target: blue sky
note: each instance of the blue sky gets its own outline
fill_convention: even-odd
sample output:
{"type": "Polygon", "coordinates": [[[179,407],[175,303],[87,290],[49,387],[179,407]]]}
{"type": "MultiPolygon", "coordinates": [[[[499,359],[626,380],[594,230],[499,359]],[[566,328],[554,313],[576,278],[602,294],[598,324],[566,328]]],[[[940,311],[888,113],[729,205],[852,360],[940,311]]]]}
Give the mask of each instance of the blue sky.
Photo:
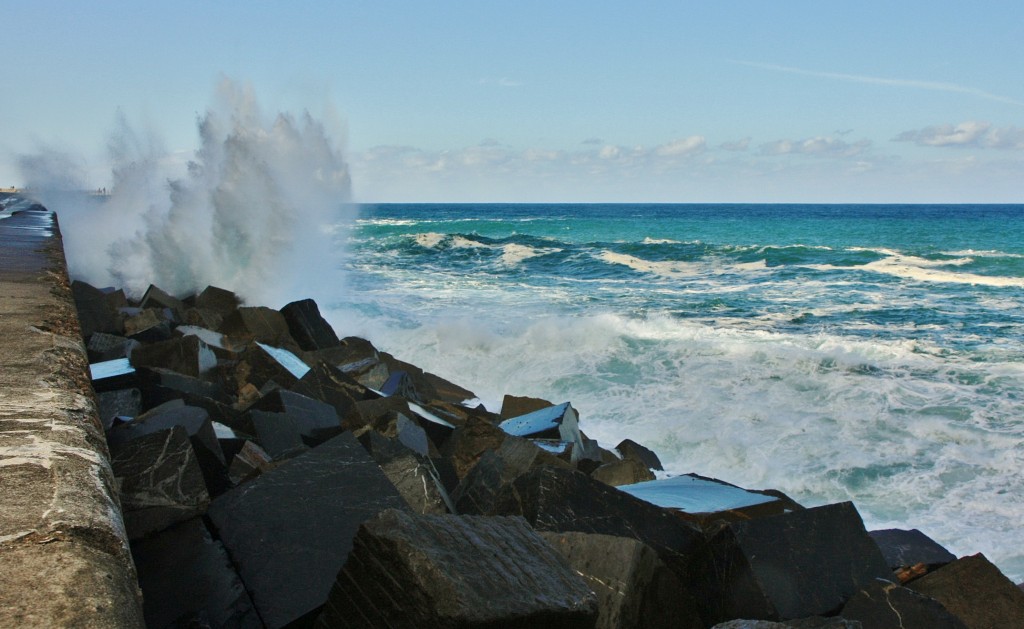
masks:
{"type": "Polygon", "coordinates": [[[282,110],[341,119],[329,126],[350,167],[354,197],[360,201],[1024,202],[1024,3],[1020,2],[638,2],[344,2],[63,2],[7,0],[4,4],[0,138],[0,186],[22,183],[18,157],[45,149],[69,152],[94,188],[110,184],[107,148],[120,111],[129,124],[158,139],[171,164],[188,161],[198,144],[196,120],[209,106],[221,76],[252,85],[265,113],[282,110]]]}

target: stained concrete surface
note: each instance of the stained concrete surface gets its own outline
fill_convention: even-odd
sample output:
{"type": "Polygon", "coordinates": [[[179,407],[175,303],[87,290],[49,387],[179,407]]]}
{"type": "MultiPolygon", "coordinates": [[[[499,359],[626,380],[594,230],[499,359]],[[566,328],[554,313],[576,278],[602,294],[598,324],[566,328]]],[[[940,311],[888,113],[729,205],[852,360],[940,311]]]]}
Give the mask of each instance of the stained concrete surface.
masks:
{"type": "Polygon", "coordinates": [[[16,213],[0,215],[0,627],[142,627],[141,596],[126,539],[104,437],[88,375],[88,363],[73,302],[56,215],[39,206],[21,202],[16,213]]]}

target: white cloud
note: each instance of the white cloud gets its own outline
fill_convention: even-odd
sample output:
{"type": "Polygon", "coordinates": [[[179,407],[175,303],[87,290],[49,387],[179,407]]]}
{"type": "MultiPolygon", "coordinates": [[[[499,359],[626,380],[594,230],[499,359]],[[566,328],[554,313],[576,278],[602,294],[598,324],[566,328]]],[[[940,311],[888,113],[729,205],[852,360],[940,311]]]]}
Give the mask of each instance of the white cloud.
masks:
{"type": "Polygon", "coordinates": [[[752,138],[748,136],[739,140],[730,142],[725,142],[719,145],[719,148],[729,151],[745,151],[749,149],[752,138]]]}
{"type": "Polygon", "coordinates": [[[817,136],[813,138],[798,140],[783,139],[770,142],[761,145],[760,150],[761,155],[785,155],[796,154],[823,157],[845,158],[861,155],[867,151],[871,144],[870,140],[861,140],[852,144],[837,138],[817,136]]]}
{"type": "MultiPolygon", "coordinates": [[[[350,154],[355,198],[364,201],[520,201],[727,201],[882,202],[913,201],[1002,202],[1019,197],[1019,182],[1024,176],[1024,154],[999,153],[999,159],[977,155],[973,160],[941,160],[886,156],[867,140],[848,141],[834,135],[780,140],[755,146],[746,138],[728,145],[746,145],[747,151],[732,151],[685,138],[644,147],[612,144],[578,144],[573,148],[514,147],[498,141],[441,151],[404,146],[382,146],[350,154]]],[[[994,135],[990,127],[984,136],[990,144],[1013,142],[1019,130],[1004,129],[994,135]]],[[[959,152],[952,156],[966,157],[970,153],[959,152]]]]}
{"type": "Polygon", "coordinates": [[[1010,126],[1000,128],[992,127],[988,122],[966,121],[956,125],[948,124],[931,126],[916,130],[905,131],[894,138],[894,141],[912,142],[920,146],[972,148],[1024,149],[1024,128],[1010,126]]]}
{"type": "Polygon", "coordinates": [[[659,146],[654,149],[655,154],[662,157],[669,157],[693,154],[705,150],[706,142],[704,137],[699,135],[678,139],[659,146]]]}

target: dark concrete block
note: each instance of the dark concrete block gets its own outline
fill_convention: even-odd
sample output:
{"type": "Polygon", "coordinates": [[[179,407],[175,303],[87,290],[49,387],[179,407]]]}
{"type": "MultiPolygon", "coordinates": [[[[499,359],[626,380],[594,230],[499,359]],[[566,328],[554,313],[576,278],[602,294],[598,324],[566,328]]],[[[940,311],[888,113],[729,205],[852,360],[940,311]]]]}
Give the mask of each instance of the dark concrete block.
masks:
{"type": "Polygon", "coordinates": [[[142,396],[140,390],[136,388],[99,392],[97,395],[100,419],[106,432],[112,427],[114,417],[136,417],[141,413],[142,403],[142,396]]]}
{"type": "Polygon", "coordinates": [[[143,393],[143,397],[147,406],[154,406],[162,403],[170,399],[200,399],[205,398],[217,403],[227,405],[231,403],[232,399],[218,382],[199,378],[168,369],[157,367],[144,367],[138,369],[138,377],[143,393]]]}
{"type": "Polygon", "coordinates": [[[175,312],[175,318],[180,320],[180,314],[184,312],[187,308],[183,302],[155,286],[151,284],[147,289],[140,302],[140,306],[145,309],[169,309],[175,312]]]}
{"type": "Polygon", "coordinates": [[[967,629],[966,625],[935,600],[908,589],[887,581],[876,581],[860,589],[843,607],[841,616],[851,621],[859,621],[864,629],[889,629],[895,627],[902,629],[967,629]]]}
{"type": "Polygon", "coordinates": [[[713,592],[714,584],[708,580],[713,571],[711,555],[703,534],[697,527],[681,520],[669,512],[590,478],[575,470],[540,466],[519,477],[497,495],[491,505],[479,505],[484,515],[523,515],[536,530],[559,532],[572,531],[603,534],[636,539],[654,548],[662,559],[680,578],[686,587],[680,595],[691,608],[697,608],[702,618],[708,622],[717,616],[713,592]],[[696,601],[691,598],[693,592],[702,592],[702,600],[696,601]]]}
{"type": "Polygon", "coordinates": [[[334,407],[344,427],[351,430],[364,424],[354,409],[356,402],[380,397],[376,394],[370,391],[337,368],[321,362],[312,367],[302,378],[290,386],[290,390],[326,403],[334,407]]]}
{"type": "Polygon", "coordinates": [[[598,618],[595,629],[616,629],[622,627],[642,629],[702,629],[704,625],[699,617],[686,607],[678,592],[684,587],[679,579],[660,559],[655,551],[641,542],[631,538],[573,532],[557,533],[543,532],[539,534],[568,561],[570,566],[598,596],[598,618]]]}
{"type": "Polygon", "coordinates": [[[291,336],[286,319],[279,311],[264,307],[239,307],[225,317],[218,331],[238,342],[258,342],[296,352],[300,351],[300,347],[291,336]]]}
{"type": "Polygon", "coordinates": [[[217,366],[217,359],[211,349],[196,336],[186,336],[139,347],[133,351],[130,360],[132,365],[136,368],[158,368],[170,370],[181,374],[197,378],[217,366]]]}
{"type": "Polygon", "coordinates": [[[938,601],[948,610],[972,629],[982,627],[995,628],[1024,626],[1024,593],[994,566],[984,555],[980,554],[961,558],[939,569],[909,583],[907,587],[938,601]]]}
{"type": "Polygon", "coordinates": [[[613,453],[600,447],[598,442],[583,436],[582,441],[582,448],[577,454],[575,463],[578,470],[588,475],[602,465],[619,461],[621,459],[613,453]]]}
{"type": "Polygon", "coordinates": [[[229,315],[239,307],[241,302],[234,292],[212,286],[207,286],[200,294],[196,296],[195,303],[195,308],[209,310],[218,314],[222,319],[229,315]]]}
{"type": "Polygon", "coordinates": [[[497,449],[484,451],[472,469],[466,474],[452,494],[452,499],[458,513],[483,515],[489,512],[500,494],[509,490],[510,486],[516,479],[537,467],[544,465],[571,469],[570,465],[538,447],[533,441],[507,435],[497,449]]]}
{"type": "Polygon", "coordinates": [[[441,480],[440,474],[431,459],[408,448],[396,439],[386,437],[371,429],[358,437],[360,441],[401,495],[412,512],[423,514],[442,514],[452,512],[452,503],[441,480]]]}
{"type": "Polygon", "coordinates": [[[145,344],[169,340],[172,336],[170,322],[156,310],[152,309],[143,310],[132,308],[120,309],[124,320],[124,336],[145,344]]]}
{"type": "Polygon", "coordinates": [[[126,529],[130,539],[137,539],[162,530],[174,524],[203,514],[210,500],[200,467],[187,434],[179,425],[111,446],[111,465],[119,486],[120,500],[126,529]]]}
{"type": "Polygon", "coordinates": [[[352,627],[517,628],[538,627],[593,628],[597,608],[595,595],[561,558],[520,518],[492,518],[414,515],[388,510],[360,526],[351,553],[332,590],[330,598],[317,624],[319,628],[352,627]]]}
{"type": "Polygon", "coordinates": [[[196,518],[182,523],[154,536],[132,544],[132,553],[144,599],[144,615],[148,629],[161,629],[175,627],[228,627],[236,629],[257,629],[263,627],[247,594],[220,542],[214,541],[200,519],[196,518]]]}
{"type": "Polygon", "coordinates": [[[287,421],[292,425],[306,445],[315,446],[340,433],[343,429],[336,411],[333,406],[319,400],[286,389],[278,389],[263,396],[249,408],[253,410],[283,414],[288,417],[287,421]]]}
{"type": "Polygon", "coordinates": [[[617,445],[615,449],[622,455],[623,459],[631,459],[639,461],[648,468],[660,471],[664,469],[660,460],[656,454],[651,450],[640,444],[630,439],[625,439],[617,445]]]}
{"type": "Polygon", "coordinates": [[[395,436],[397,432],[397,416],[402,415],[408,417],[413,415],[407,399],[399,396],[395,396],[355,401],[353,411],[358,416],[358,420],[354,419],[350,413],[349,423],[357,422],[360,426],[367,425],[387,436],[395,436]]]}
{"type": "Polygon", "coordinates": [[[265,624],[272,629],[278,629],[322,606],[349,551],[359,524],[387,508],[405,508],[403,500],[377,465],[351,433],[344,433],[214,500],[208,511],[222,541],[239,567],[239,572],[265,624]]]}
{"type": "Polygon", "coordinates": [[[233,484],[238,485],[255,477],[273,468],[273,461],[269,454],[252,441],[245,440],[241,448],[232,457],[229,467],[229,476],[233,484]]]}
{"type": "Polygon", "coordinates": [[[94,332],[102,332],[111,334],[120,335],[124,333],[124,326],[115,309],[110,304],[105,294],[99,289],[76,279],[71,286],[79,321],[82,329],[83,338],[88,339],[94,332]]]}
{"type": "Polygon", "coordinates": [[[127,423],[113,427],[107,434],[108,443],[112,446],[176,426],[184,428],[192,444],[209,491],[214,497],[231,487],[227,476],[225,460],[208,413],[205,409],[184,405],[172,405],[168,404],[150,411],[127,423]]]}
{"type": "Polygon", "coordinates": [[[125,358],[95,363],[89,365],[92,387],[97,393],[136,387],[137,383],[137,374],[135,368],[131,366],[129,359],[125,358]]]}
{"type": "Polygon", "coordinates": [[[87,349],[90,362],[100,362],[129,357],[133,349],[141,345],[138,341],[121,336],[100,332],[95,332],[89,338],[87,349]]]}
{"type": "Polygon", "coordinates": [[[301,431],[294,418],[286,414],[260,411],[251,411],[246,415],[252,434],[263,449],[275,460],[281,460],[295,456],[307,450],[308,446],[303,441],[301,431]]]}
{"type": "Polygon", "coordinates": [[[280,349],[258,343],[252,343],[240,354],[238,363],[235,368],[234,380],[239,391],[247,384],[252,384],[257,390],[265,390],[271,383],[281,388],[293,388],[300,379],[308,375],[309,368],[294,354],[275,351],[280,349]]]}
{"type": "Polygon", "coordinates": [[[630,485],[643,482],[655,480],[655,475],[643,462],[633,459],[623,459],[614,462],[603,464],[589,475],[596,480],[612,486],[630,485]]]}
{"type": "Polygon", "coordinates": [[[724,524],[712,540],[723,595],[724,617],[773,620],[798,618],[836,612],[855,592],[879,579],[891,578],[891,572],[877,547],[864,529],[862,520],[852,503],[846,502],[747,521],[724,524]]]}
{"type": "Polygon", "coordinates": [[[467,475],[485,451],[490,450],[496,450],[509,435],[494,425],[481,419],[471,418],[464,425],[456,428],[441,449],[442,455],[451,462],[457,475],[461,479],[467,475]]]}
{"type": "Polygon", "coordinates": [[[422,399],[416,390],[414,383],[407,373],[402,371],[397,371],[389,374],[388,378],[380,388],[380,392],[385,396],[399,396],[411,401],[418,402],[422,402],[422,399]]]}
{"type": "Polygon", "coordinates": [[[341,433],[343,429],[333,407],[317,400],[287,390],[278,390],[270,393],[259,400],[243,419],[243,423],[264,449],[275,459],[291,456],[306,446],[313,447],[341,433]],[[258,409],[277,409],[277,412],[258,409]]]}
{"type": "Polygon", "coordinates": [[[933,568],[950,563],[956,560],[955,556],[936,542],[917,529],[908,530],[894,529],[869,531],[869,534],[879,547],[888,564],[893,570],[923,564],[933,568]]]}
{"type": "Polygon", "coordinates": [[[333,329],[322,316],[315,301],[310,298],[298,301],[292,302],[283,307],[280,312],[284,317],[291,335],[303,350],[312,351],[339,346],[341,343],[333,329]]]}
{"type": "Polygon", "coordinates": [[[500,414],[500,419],[504,420],[528,414],[536,411],[554,406],[554,404],[544,399],[510,395],[506,394],[503,399],[500,414]]]}

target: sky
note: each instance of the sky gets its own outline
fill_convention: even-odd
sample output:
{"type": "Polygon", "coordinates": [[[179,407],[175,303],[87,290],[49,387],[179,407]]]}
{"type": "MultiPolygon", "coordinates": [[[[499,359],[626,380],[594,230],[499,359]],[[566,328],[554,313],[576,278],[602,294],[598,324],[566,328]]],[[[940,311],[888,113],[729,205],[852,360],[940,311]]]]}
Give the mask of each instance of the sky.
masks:
{"type": "Polygon", "coordinates": [[[64,154],[90,188],[111,185],[111,140],[125,123],[160,149],[171,172],[193,159],[199,142],[196,126],[224,77],[251,87],[265,112],[305,112],[325,121],[350,170],[354,200],[368,202],[1024,202],[1024,2],[726,1],[454,1],[292,2],[249,0],[151,2],[4,0],[0,33],[0,187],[25,183],[24,156],[47,152],[64,154]]]}

